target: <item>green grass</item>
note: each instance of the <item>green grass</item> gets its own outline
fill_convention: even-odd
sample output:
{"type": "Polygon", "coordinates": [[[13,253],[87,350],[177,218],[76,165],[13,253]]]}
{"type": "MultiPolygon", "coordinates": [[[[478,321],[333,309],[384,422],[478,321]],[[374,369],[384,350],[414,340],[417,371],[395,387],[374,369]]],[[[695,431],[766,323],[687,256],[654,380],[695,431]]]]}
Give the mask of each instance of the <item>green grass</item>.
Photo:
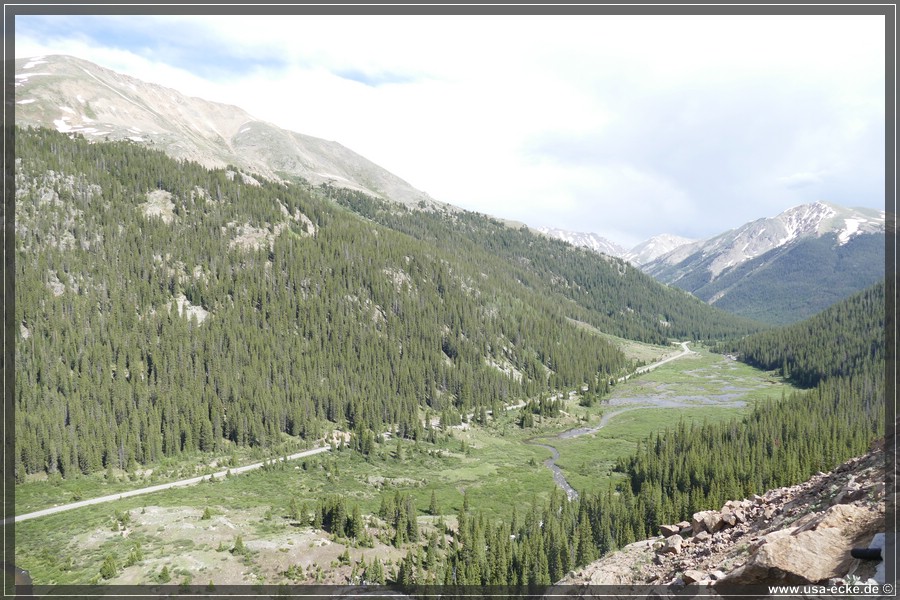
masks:
{"type": "Polygon", "coordinates": [[[605,490],[610,482],[620,481],[624,476],[612,471],[617,460],[628,456],[634,451],[639,441],[645,439],[650,431],[660,431],[677,424],[680,418],[686,421],[711,422],[730,419],[746,412],[740,409],[713,407],[661,409],[652,408],[627,411],[613,417],[608,424],[596,433],[570,439],[552,439],[547,442],[557,448],[560,454],[557,464],[563,471],[570,485],[579,492],[591,492],[605,490]]]}

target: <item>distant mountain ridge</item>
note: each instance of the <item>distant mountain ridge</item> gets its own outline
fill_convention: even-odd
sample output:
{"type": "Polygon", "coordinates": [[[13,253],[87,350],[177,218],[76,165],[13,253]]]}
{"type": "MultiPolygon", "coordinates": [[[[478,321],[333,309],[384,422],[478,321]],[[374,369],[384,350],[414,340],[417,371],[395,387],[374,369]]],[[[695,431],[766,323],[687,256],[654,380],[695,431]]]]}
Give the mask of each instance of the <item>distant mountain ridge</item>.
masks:
{"type": "Polygon", "coordinates": [[[761,218],[708,239],[697,241],[666,234],[656,236],[628,250],[593,233],[578,233],[549,228],[539,229],[543,233],[581,247],[629,261],[663,283],[681,288],[722,309],[742,316],[775,324],[785,324],[801,320],[871,285],[884,275],[885,212],[865,208],[847,208],[832,203],[816,202],[791,208],[773,217],[761,218]]]}
{"type": "Polygon", "coordinates": [[[315,185],[325,184],[364,192],[413,206],[450,206],[438,202],[400,178],[336,142],[285,130],[256,118],[238,107],[187,96],[175,90],[127,76],[75,57],[56,55],[15,60],[15,120],[19,126],[45,126],[66,133],[79,133],[91,140],[129,140],[162,150],[175,158],[194,161],[213,169],[233,165],[271,179],[300,177],[315,185]]]}
{"type": "Polygon", "coordinates": [[[645,241],[633,247],[623,258],[636,265],[641,266],[653,261],[653,260],[687,244],[693,243],[695,240],[671,234],[661,234],[652,237],[645,241]]]}
{"type": "Polygon", "coordinates": [[[774,217],[756,220],[707,240],[682,246],[642,266],[645,271],[660,281],[687,290],[701,299],[733,313],[778,324],[785,324],[801,320],[871,285],[884,276],[885,228],[885,212],[863,208],[846,208],[823,201],[791,208],[774,217]]]}
{"type": "Polygon", "coordinates": [[[540,227],[536,230],[543,234],[569,243],[577,247],[582,247],[600,253],[619,258],[623,258],[627,254],[627,250],[621,246],[597,234],[593,233],[572,232],[556,228],[544,227],[540,227]]]}
{"type": "Polygon", "coordinates": [[[623,259],[638,266],[645,264],[681,246],[696,241],[691,239],[669,234],[662,234],[654,236],[630,249],[625,248],[595,233],[574,232],[556,228],[546,227],[541,227],[536,230],[549,236],[569,243],[577,247],[582,247],[596,252],[623,259]]]}
{"type": "Polygon", "coordinates": [[[666,266],[683,264],[689,257],[712,257],[707,269],[715,279],[728,269],[746,262],[773,250],[803,238],[816,237],[832,233],[837,236],[838,245],[845,245],[855,236],[871,233],[883,233],[885,220],[884,212],[861,208],[847,208],[824,202],[816,202],[791,208],[774,217],[759,219],[709,239],[682,246],[647,264],[647,272],[669,283],[676,283],[680,277],[677,273],[670,273],[666,266]]]}

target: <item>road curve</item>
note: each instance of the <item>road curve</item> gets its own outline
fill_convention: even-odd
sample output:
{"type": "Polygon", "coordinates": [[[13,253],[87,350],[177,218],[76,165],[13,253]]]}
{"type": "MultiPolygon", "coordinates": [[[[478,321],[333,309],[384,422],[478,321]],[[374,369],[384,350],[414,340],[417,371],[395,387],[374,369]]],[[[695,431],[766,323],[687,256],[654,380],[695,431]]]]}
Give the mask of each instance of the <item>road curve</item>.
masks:
{"type": "Polygon", "coordinates": [[[618,379],[619,382],[624,381],[635,375],[646,373],[664,364],[684,357],[690,354],[696,354],[696,352],[689,349],[687,345],[691,342],[685,341],[678,343],[682,346],[682,351],[680,354],[674,355],[651,364],[637,369],[632,373],[618,379]]]}

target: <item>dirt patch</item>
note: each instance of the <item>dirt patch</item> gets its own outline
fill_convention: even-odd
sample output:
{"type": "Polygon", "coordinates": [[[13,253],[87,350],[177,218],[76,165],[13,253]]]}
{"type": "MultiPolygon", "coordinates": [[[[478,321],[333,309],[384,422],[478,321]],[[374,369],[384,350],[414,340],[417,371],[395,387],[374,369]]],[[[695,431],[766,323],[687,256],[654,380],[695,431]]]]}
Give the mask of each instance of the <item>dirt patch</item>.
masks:
{"type": "Polygon", "coordinates": [[[378,476],[374,477],[366,477],[366,482],[378,489],[391,488],[398,488],[421,487],[425,485],[425,481],[402,477],[391,478],[378,476]]]}
{"type": "MultiPolygon", "coordinates": [[[[210,313],[201,306],[191,304],[184,294],[180,294],[175,300],[178,313],[182,315],[189,320],[196,317],[198,324],[202,324],[209,315],[210,313]]],[[[169,305],[170,311],[172,307],[171,302],[169,305]]]]}
{"type": "Polygon", "coordinates": [[[172,194],[164,190],[155,190],[147,194],[147,202],[140,205],[146,217],[159,217],[167,224],[171,224],[175,218],[174,211],[175,206],[172,200],[172,194]]]}
{"type": "Polygon", "coordinates": [[[269,245],[274,238],[268,229],[254,227],[248,224],[244,224],[237,228],[237,236],[229,242],[229,248],[237,247],[244,250],[257,250],[269,245]]]}
{"type": "MultiPolygon", "coordinates": [[[[144,558],[135,565],[124,568],[112,582],[118,584],[159,584],[158,575],[165,566],[171,575],[170,585],[188,581],[195,585],[211,583],[215,585],[298,583],[346,584],[355,563],[364,558],[368,564],[377,556],[383,563],[389,560],[395,564],[406,553],[376,541],[373,548],[355,548],[332,540],[326,532],[277,517],[266,523],[267,533],[256,534],[258,524],[265,521],[264,511],[260,509],[217,513],[221,508],[211,507],[212,517],[204,521],[202,510],[196,508],[148,506],[131,512],[128,533],[144,541],[141,546],[144,558]],[[245,553],[232,552],[239,534],[246,549],[245,553]],[[339,557],[348,551],[351,558],[349,565],[339,557]]],[[[121,533],[99,529],[79,537],[76,542],[95,548],[121,533]]],[[[369,530],[374,539],[378,532],[369,530]]]]}

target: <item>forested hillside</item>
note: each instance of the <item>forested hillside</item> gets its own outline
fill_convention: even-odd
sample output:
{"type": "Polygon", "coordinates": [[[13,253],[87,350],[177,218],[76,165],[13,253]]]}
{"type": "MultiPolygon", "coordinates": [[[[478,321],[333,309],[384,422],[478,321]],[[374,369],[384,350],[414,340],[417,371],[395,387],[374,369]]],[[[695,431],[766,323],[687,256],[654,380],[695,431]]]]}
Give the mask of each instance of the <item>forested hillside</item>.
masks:
{"type": "Polygon", "coordinates": [[[794,393],[780,402],[757,405],[750,415],[740,421],[710,425],[679,426],[646,440],[639,452],[619,466],[629,477],[632,491],[644,499],[647,523],[652,524],[681,519],[705,507],[721,506],[723,502],[800,481],[819,470],[829,470],[841,462],[866,451],[870,442],[884,431],[884,315],[884,286],[882,282],[800,323],[747,337],[739,343],[742,359],[761,368],[785,369],[785,376],[814,389],[794,393]]]}
{"type": "Polygon", "coordinates": [[[781,369],[783,375],[802,387],[813,387],[825,378],[837,376],[869,376],[869,372],[884,361],[885,287],[882,281],[869,288],[803,322],[791,326],[746,337],[736,346],[742,360],[754,366],[768,370],[781,369]]]}
{"type": "Polygon", "coordinates": [[[663,341],[665,334],[694,337],[748,329],[679,291],[667,290],[634,271],[557,243],[549,254],[538,237],[468,213],[431,214],[382,205],[378,212],[392,229],[340,207],[309,186],[270,183],[230,170],[209,170],[127,142],[93,144],[45,129],[16,131],[16,294],[17,342],[16,431],[18,476],[36,472],[85,473],[108,467],[131,468],[184,452],[218,450],[229,444],[267,447],[286,435],[314,439],[335,426],[363,434],[391,429],[400,436],[419,437],[426,411],[442,416],[585,384],[601,395],[614,377],[633,367],[614,346],[569,321],[574,318],[635,339],[663,341]]]}
{"type": "Polygon", "coordinates": [[[760,330],[765,327],[757,322],[714,309],[686,292],[658,284],[653,278],[621,259],[599,255],[585,248],[577,248],[559,240],[535,235],[525,227],[515,228],[482,214],[462,211],[449,213],[413,210],[381,201],[353,191],[333,189],[329,191],[336,201],[366,217],[421,240],[444,246],[448,244],[468,256],[488,256],[501,258],[519,281],[542,294],[562,296],[568,300],[561,308],[571,317],[589,322],[605,332],[630,339],[665,344],[671,339],[711,340],[727,335],[737,335],[760,330]]]}

